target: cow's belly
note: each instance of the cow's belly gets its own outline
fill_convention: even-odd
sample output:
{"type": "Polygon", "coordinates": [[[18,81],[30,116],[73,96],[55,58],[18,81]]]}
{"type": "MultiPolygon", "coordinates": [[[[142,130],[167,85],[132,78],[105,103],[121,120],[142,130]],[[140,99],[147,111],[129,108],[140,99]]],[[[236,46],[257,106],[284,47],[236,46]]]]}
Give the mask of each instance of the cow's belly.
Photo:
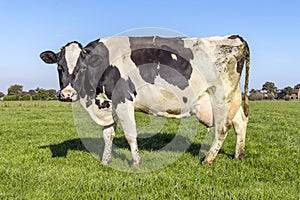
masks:
{"type": "Polygon", "coordinates": [[[135,101],[135,110],[144,112],[156,116],[160,116],[170,118],[179,118],[191,116],[193,113],[193,108],[195,103],[195,99],[196,99],[188,89],[183,91],[174,87],[169,87],[149,84],[145,84],[144,86],[137,89],[137,95],[135,101]]]}

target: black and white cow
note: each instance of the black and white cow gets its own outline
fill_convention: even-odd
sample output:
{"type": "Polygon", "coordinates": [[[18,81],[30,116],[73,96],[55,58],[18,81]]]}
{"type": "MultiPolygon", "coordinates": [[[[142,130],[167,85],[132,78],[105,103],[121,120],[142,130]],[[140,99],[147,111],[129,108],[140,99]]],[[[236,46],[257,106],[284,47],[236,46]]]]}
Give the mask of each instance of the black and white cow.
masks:
{"type": "Polygon", "coordinates": [[[169,118],[180,118],[195,115],[201,123],[209,128],[214,127],[215,135],[214,142],[202,163],[212,163],[215,159],[229,130],[233,125],[237,135],[235,159],[243,159],[244,155],[245,138],[248,119],[248,85],[250,62],[250,55],[248,46],[245,40],[237,34],[223,37],[193,38],[136,37],[114,36],[93,41],[83,48],[78,42],[72,42],[62,47],[60,52],[44,51],[40,56],[44,62],[51,64],[56,63],[58,68],[60,87],[59,100],[64,101],[68,100],[79,101],[96,123],[104,127],[103,134],[105,145],[101,163],[105,165],[111,161],[112,145],[117,121],[119,121],[131,149],[132,165],[137,167],[140,163],[140,157],[138,151],[136,123],[134,117],[135,110],[169,118]],[[240,76],[246,61],[245,85],[244,92],[245,96],[244,109],[241,108],[240,76]]]}

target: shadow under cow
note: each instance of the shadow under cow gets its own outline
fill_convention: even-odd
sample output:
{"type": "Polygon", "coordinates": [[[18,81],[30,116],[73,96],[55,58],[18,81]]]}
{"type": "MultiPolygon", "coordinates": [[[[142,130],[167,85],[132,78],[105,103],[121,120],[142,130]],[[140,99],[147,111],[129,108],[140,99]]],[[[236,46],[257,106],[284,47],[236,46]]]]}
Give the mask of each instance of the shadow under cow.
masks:
{"type": "MultiPolygon", "coordinates": [[[[200,149],[207,151],[211,147],[206,144],[198,144],[192,142],[186,137],[180,135],[172,134],[163,134],[159,133],[157,134],[143,134],[144,138],[138,138],[138,143],[140,151],[142,150],[149,151],[162,151],[183,152],[187,152],[195,156],[200,156],[200,159],[206,155],[199,153],[200,149]]],[[[103,152],[104,146],[104,142],[103,138],[91,138],[78,138],[65,141],[61,143],[42,146],[38,147],[44,149],[49,148],[51,151],[53,157],[66,157],[69,151],[77,151],[88,152],[94,154],[101,159],[103,152]]],[[[126,156],[121,154],[122,153],[117,153],[116,149],[124,149],[131,150],[124,136],[122,137],[116,137],[113,141],[113,156],[118,158],[125,159],[126,156]]],[[[227,155],[229,157],[233,157],[233,155],[226,153],[221,149],[219,153],[227,155]]]]}
{"type": "MultiPolygon", "coordinates": [[[[138,143],[140,151],[141,150],[154,151],[158,150],[173,151],[181,151],[185,150],[189,147],[191,142],[185,137],[179,135],[173,134],[163,134],[157,133],[159,134],[143,134],[143,138],[138,138],[138,143]],[[170,143],[173,145],[165,148],[170,143]]],[[[77,138],[75,139],[67,140],[61,143],[42,146],[38,147],[44,149],[49,147],[52,153],[52,157],[66,157],[69,150],[82,151],[94,153],[97,155],[102,155],[104,146],[104,142],[103,138],[77,138]]],[[[122,137],[116,137],[113,141],[114,146],[113,149],[120,148],[129,150],[129,146],[124,136],[122,137]]]]}

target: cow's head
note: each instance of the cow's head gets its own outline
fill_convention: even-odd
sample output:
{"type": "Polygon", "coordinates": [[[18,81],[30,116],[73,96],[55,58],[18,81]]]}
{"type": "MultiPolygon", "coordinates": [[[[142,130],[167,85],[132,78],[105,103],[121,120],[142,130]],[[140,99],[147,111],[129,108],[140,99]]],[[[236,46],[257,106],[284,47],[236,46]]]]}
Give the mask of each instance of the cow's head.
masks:
{"type": "Polygon", "coordinates": [[[86,67],[83,62],[85,55],[85,51],[80,43],[76,42],[71,42],[61,48],[61,51],[57,53],[50,51],[41,52],[40,56],[43,61],[48,64],[57,64],[57,68],[59,76],[60,90],[58,94],[59,101],[74,101],[78,100],[78,93],[80,92],[82,84],[84,78],[84,74],[86,67]]]}

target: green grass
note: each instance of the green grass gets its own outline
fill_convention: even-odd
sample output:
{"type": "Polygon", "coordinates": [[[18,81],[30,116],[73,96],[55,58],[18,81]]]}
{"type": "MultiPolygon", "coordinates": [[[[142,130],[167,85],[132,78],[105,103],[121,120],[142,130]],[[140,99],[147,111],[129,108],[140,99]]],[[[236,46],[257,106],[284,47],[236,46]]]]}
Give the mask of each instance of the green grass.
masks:
{"type": "Polygon", "coordinates": [[[251,102],[250,113],[246,144],[245,161],[233,161],[235,142],[235,134],[231,131],[213,165],[201,166],[198,155],[201,145],[206,135],[206,129],[195,122],[194,118],[190,118],[185,121],[175,120],[165,120],[161,118],[153,118],[141,113],[136,114],[137,122],[140,132],[139,144],[143,163],[139,169],[131,169],[128,162],[130,158],[128,145],[120,129],[117,129],[117,134],[114,143],[119,149],[114,149],[113,161],[109,167],[100,166],[98,158],[101,151],[100,129],[96,131],[93,123],[89,121],[85,122],[83,128],[78,127],[79,121],[74,122],[71,103],[49,102],[0,102],[0,199],[140,199],[289,199],[300,199],[299,167],[300,139],[300,102],[251,102]],[[167,150],[159,150],[174,139],[175,133],[179,133],[181,141],[175,141],[173,145],[177,150],[171,147],[167,150]],[[177,149],[182,149],[180,142],[187,144],[191,141],[191,145],[185,153],[177,149]],[[161,162],[169,164],[165,166],[159,166],[156,170],[150,171],[161,162]],[[90,128],[88,133],[83,131],[85,127],[90,128]],[[158,132],[160,133],[151,137],[148,136],[158,132]],[[81,142],[79,135],[85,138],[81,142]],[[183,129],[190,133],[185,135],[183,129]],[[159,120],[163,120],[162,127],[159,120]],[[144,173],[130,173],[135,171],[144,173]],[[192,135],[190,130],[194,130],[192,135]]]}

